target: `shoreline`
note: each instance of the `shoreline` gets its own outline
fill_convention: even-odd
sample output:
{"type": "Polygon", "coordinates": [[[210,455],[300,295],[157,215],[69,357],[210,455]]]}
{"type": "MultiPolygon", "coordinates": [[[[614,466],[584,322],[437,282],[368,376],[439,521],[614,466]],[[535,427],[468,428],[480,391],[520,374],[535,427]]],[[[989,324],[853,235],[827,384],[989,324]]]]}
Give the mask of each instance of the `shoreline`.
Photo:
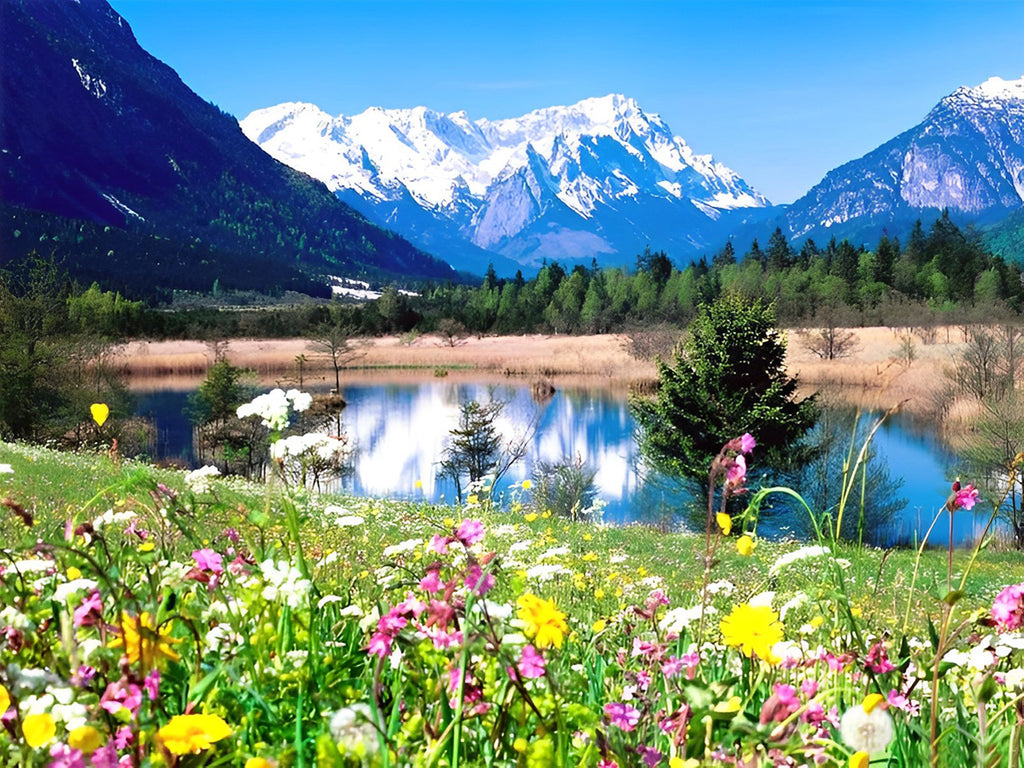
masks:
{"type": "MultiPolygon", "coordinates": [[[[628,353],[629,334],[577,336],[538,335],[467,337],[451,347],[436,336],[420,336],[411,341],[394,336],[352,340],[353,357],[341,370],[342,383],[368,381],[391,383],[415,382],[433,379],[505,381],[549,381],[557,387],[599,388],[620,391],[651,384],[657,377],[653,360],[638,360],[628,353]]],[[[816,331],[787,330],[787,369],[799,377],[801,397],[814,393],[865,408],[887,409],[901,403],[904,411],[922,416],[934,413],[946,380],[945,371],[963,348],[959,327],[949,327],[919,338],[908,329],[876,327],[848,329],[855,341],[850,355],[832,361],[819,358],[812,349],[816,331]]],[[[112,363],[127,374],[130,388],[139,391],[156,388],[189,389],[199,385],[214,358],[215,344],[196,340],[150,341],[135,340],[118,346],[112,352],[112,363]]],[[[223,354],[232,364],[254,370],[262,385],[298,386],[301,373],[303,386],[321,386],[334,380],[334,371],[325,354],[316,352],[305,338],[284,339],[233,339],[221,344],[223,354]]]]}

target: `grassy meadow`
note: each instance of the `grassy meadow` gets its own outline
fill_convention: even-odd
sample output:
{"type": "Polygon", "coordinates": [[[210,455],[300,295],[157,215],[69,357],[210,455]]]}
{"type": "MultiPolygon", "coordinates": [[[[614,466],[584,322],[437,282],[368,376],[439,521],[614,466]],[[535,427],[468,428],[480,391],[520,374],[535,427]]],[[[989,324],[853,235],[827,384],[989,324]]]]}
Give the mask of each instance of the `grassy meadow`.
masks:
{"type": "Polygon", "coordinates": [[[106,453],[61,453],[22,444],[0,444],[3,560],[0,564],[0,765],[9,766],[519,766],[967,766],[1019,766],[1024,702],[1024,586],[1024,561],[1006,551],[878,550],[837,542],[760,541],[753,516],[715,519],[707,536],[568,521],[534,506],[528,481],[501,499],[472,494],[466,507],[313,494],[274,475],[264,484],[120,461],[106,453]]]}

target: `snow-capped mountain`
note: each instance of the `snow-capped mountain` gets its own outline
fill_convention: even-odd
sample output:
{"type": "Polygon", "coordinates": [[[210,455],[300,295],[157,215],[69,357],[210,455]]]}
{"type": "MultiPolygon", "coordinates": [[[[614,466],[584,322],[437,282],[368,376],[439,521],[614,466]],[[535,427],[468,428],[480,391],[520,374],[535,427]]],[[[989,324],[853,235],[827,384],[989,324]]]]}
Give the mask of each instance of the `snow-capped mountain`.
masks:
{"type": "Polygon", "coordinates": [[[875,241],[884,226],[897,234],[920,215],[946,208],[960,221],[984,223],[999,220],[1024,206],[1024,78],[1009,81],[994,77],[976,87],[960,87],[939,102],[920,124],[901,134],[871,152],[832,171],[786,211],[785,221],[792,237],[846,237],[875,241]]]}
{"type": "Polygon", "coordinates": [[[588,260],[595,256],[604,264],[631,262],[647,242],[678,258],[719,243],[731,224],[769,207],[768,201],[731,170],[708,155],[698,155],[655,114],[644,112],[634,100],[616,94],[567,106],[541,109],[511,120],[470,120],[464,112],[444,114],[421,107],[399,110],[371,108],[358,115],[333,117],[311,104],[287,103],[253,112],[240,123],[245,134],[274,157],[325,182],[343,200],[455,264],[479,272],[493,259],[499,271],[539,265],[542,259],[588,260]]]}

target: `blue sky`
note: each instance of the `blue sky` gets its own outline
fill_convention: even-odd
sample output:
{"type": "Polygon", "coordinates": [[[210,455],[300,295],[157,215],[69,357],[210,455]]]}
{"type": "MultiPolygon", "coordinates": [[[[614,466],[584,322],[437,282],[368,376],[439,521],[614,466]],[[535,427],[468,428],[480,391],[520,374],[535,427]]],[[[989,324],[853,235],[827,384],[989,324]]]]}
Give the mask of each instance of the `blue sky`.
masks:
{"type": "Polygon", "coordinates": [[[424,105],[440,111],[465,110],[471,118],[507,118],[540,108],[619,91],[636,99],[645,111],[657,113],[699,153],[715,155],[775,203],[792,202],[833,168],[861,155],[919,122],[937,101],[960,85],[977,85],[992,75],[1014,80],[1024,75],[1024,0],[795,1],[739,0],[712,2],[546,0],[542,2],[388,0],[110,0],[131,25],[141,46],[176,69],[194,92],[240,118],[255,109],[287,101],[310,101],[332,114],[356,114],[371,106],[402,108],[424,105]]]}

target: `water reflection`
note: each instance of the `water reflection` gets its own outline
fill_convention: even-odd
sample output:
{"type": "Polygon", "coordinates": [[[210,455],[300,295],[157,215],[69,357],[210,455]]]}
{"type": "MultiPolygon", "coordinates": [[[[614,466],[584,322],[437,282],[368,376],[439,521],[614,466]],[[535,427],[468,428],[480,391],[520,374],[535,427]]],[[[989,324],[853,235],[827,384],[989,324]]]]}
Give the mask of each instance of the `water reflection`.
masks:
{"type": "MultiPolygon", "coordinates": [[[[455,498],[455,485],[438,474],[449,431],[458,424],[460,404],[472,398],[483,403],[498,399],[506,403],[495,426],[508,440],[532,431],[534,435],[525,457],[511,468],[496,490],[507,493],[510,485],[532,476],[538,464],[580,459],[595,469],[598,495],[606,504],[604,518],[610,522],[681,522],[685,516],[680,514],[685,501],[674,484],[651,476],[644,469],[634,436],[635,426],[624,395],[600,390],[558,389],[553,397],[534,400],[528,385],[482,384],[436,380],[396,384],[353,384],[343,388],[347,406],[343,412],[343,427],[356,446],[353,471],[340,481],[342,489],[360,495],[453,502],[455,498]]],[[[895,478],[904,479],[899,493],[908,503],[881,540],[910,545],[919,540],[944,502],[952,479],[958,472],[957,460],[927,428],[898,415],[885,423],[875,436],[874,449],[895,478]]],[[[160,457],[175,456],[191,459],[191,434],[180,411],[188,392],[157,392],[140,395],[139,414],[155,416],[161,441],[160,457]]],[[[975,541],[987,520],[987,505],[979,505],[974,512],[958,511],[954,516],[954,541],[961,546],[975,541]]],[[[949,538],[949,520],[943,512],[928,541],[935,546],[945,546],[949,538]]]]}

